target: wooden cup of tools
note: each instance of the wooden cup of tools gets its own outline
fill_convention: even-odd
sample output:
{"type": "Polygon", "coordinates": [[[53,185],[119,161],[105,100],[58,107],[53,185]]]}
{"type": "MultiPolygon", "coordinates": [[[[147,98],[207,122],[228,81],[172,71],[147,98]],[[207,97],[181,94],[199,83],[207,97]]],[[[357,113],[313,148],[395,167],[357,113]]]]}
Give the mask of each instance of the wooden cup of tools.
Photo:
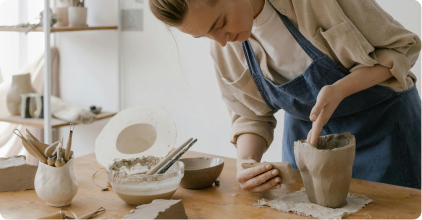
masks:
{"type": "Polygon", "coordinates": [[[35,177],[34,184],[35,190],[39,198],[51,206],[58,207],[68,206],[78,191],[78,185],[73,170],[73,151],[70,150],[73,130],[71,127],[68,143],[66,149],[62,148],[63,144],[63,141],[58,141],[50,145],[39,142],[27,129],[27,138],[24,137],[19,130],[15,129],[14,133],[20,137],[24,146],[29,153],[40,160],[35,177]]]}

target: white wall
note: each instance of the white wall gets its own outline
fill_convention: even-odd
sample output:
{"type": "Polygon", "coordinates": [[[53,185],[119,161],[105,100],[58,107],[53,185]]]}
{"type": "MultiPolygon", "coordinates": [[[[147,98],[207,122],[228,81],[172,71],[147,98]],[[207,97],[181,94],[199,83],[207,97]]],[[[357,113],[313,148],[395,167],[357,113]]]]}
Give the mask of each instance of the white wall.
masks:
{"type": "MultiPolygon", "coordinates": [[[[147,9],[144,13],[144,32],[122,32],[123,64],[125,83],[125,107],[131,107],[152,104],[159,104],[165,106],[173,116],[178,128],[177,146],[190,137],[198,137],[198,142],[191,150],[231,157],[236,157],[236,150],[229,142],[230,120],[224,104],[220,97],[220,93],[216,82],[212,60],[208,54],[208,41],[204,39],[196,39],[178,32],[170,33],[147,9]],[[177,39],[178,47],[174,44],[177,39]]],[[[117,85],[117,31],[94,31],[89,32],[57,34],[57,45],[60,49],[61,55],[61,75],[62,97],[67,101],[86,107],[92,104],[99,105],[108,111],[116,111],[118,107],[117,85]]],[[[407,28],[420,35],[420,6],[416,1],[410,0],[400,1],[400,5],[396,0],[378,0],[381,6],[390,13],[407,28]]],[[[114,0],[88,0],[86,5],[89,9],[88,25],[117,25],[117,17],[114,0]]],[[[95,139],[107,121],[102,121],[89,125],[78,125],[75,131],[73,143],[74,149],[77,156],[93,152],[95,139]]],[[[279,123],[276,129],[275,141],[265,155],[263,160],[270,161],[281,161],[281,146],[283,122],[283,113],[279,112],[276,116],[279,123]]],[[[420,59],[413,70],[420,78],[420,59]]],[[[68,129],[62,129],[61,133],[65,138],[68,134],[68,129]]],[[[420,80],[417,86],[420,92],[420,80]]]]}

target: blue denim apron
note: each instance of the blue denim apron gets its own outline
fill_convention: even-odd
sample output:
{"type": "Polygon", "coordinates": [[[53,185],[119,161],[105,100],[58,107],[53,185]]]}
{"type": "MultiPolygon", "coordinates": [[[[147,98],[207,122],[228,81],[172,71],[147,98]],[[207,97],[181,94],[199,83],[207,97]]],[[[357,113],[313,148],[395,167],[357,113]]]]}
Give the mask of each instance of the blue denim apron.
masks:
{"type": "MultiPolygon", "coordinates": [[[[349,132],[356,137],[356,155],[353,167],[353,178],[361,179],[421,189],[421,101],[415,86],[403,92],[396,92],[388,87],[377,85],[346,97],[339,105],[328,122],[323,129],[321,135],[349,132]]],[[[293,168],[297,168],[294,156],[294,141],[307,139],[307,135],[312,127],[312,123],[309,119],[310,112],[316,102],[317,96],[322,87],[333,84],[350,73],[347,69],[339,65],[309,42],[296,28],[287,17],[281,14],[276,10],[281,19],[298,43],[314,62],[299,76],[284,84],[280,85],[275,84],[263,76],[258,61],[248,40],[242,43],[243,50],[252,76],[265,103],[274,111],[281,109],[285,110],[282,156],[282,161],[290,162],[293,168]]]]}

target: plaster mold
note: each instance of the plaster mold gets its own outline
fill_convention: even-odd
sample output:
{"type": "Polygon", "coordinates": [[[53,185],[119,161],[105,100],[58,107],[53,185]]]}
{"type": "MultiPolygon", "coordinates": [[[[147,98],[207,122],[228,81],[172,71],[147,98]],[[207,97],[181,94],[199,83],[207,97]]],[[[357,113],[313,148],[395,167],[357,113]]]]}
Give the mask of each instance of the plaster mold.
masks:
{"type": "Polygon", "coordinates": [[[136,158],[146,156],[164,157],[171,151],[176,139],[176,126],[173,119],[166,109],[160,106],[151,105],[153,106],[145,106],[126,109],[120,112],[111,119],[103,129],[96,140],[95,146],[95,150],[97,161],[106,168],[117,158],[124,159],[136,158]]]}
{"type": "Polygon", "coordinates": [[[325,207],[337,208],[344,205],[348,194],[352,176],[352,168],[355,156],[356,142],[355,137],[348,132],[329,135],[319,137],[317,148],[306,141],[302,140],[294,142],[294,149],[295,159],[303,180],[307,195],[310,201],[325,207]]]}

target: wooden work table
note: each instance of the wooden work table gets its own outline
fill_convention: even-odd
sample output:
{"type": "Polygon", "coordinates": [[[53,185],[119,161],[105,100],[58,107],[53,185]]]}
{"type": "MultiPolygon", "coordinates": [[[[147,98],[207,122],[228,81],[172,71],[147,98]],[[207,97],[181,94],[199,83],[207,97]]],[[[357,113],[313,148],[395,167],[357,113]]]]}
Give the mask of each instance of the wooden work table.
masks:
{"type": "MultiPolygon", "coordinates": [[[[264,193],[251,194],[240,189],[235,177],[236,172],[235,159],[222,157],[225,161],[224,169],[220,177],[220,185],[201,190],[190,190],[179,187],[171,199],[182,199],[188,217],[192,219],[208,219],[253,218],[257,219],[266,218],[308,218],[291,213],[284,213],[268,207],[257,207],[252,205],[262,198],[274,199],[286,193],[299,190],[304,186],[300,176],[295,184],[284,185],[279,189],[264,193]]],[[[401,219],[414,219],[419,217],[421,213],[421,190],[355,179],[352,179],[350,194],[359,194],[370,198],[374,201],[358,212],[346,218],[382,219],[386,218],[401,219]]],[[[120,219],[135,207],[125,204],[112,190],[104,191],[92,183],[91,176],[102,166],[96,162],[94,153],[74,159],[74,172],[79,184],[79,191],[68,208],[72,210],[79,216],[94,211],[103,206],[107,211],[95,218],[106,217],[110,219],[120,219]]],[[[11,219],[37,218],[58,212],[60,208],[51,207],[38,198],[34,190],[14,192],[0,192],[0,212],[3,218],[11,219]]],[[[96,182],[105,186],[106,173],[102,170],[96,175],[96,182]]],[[[183,157],[197,157],[204,156],[219,157],[195,152],[187,152],[183,157]]]]}

